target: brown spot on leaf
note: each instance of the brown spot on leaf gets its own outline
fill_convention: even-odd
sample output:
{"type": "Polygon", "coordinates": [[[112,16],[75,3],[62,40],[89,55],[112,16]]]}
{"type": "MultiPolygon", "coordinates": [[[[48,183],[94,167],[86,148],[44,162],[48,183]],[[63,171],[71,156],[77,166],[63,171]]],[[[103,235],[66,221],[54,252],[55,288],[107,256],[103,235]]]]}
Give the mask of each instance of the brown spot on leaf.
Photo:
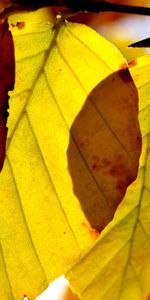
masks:
{"type": "Polygon", "coordinates": [[[113,77],[111,81],[114,82],[116,81],[115,77],[113,77]]]}
{"type": "Polygon", "coordinates": [[[100,158],[99,157],[95,155],[95,156],[92,157],[94,161],[93,165],[92,166],[92,170],[97,170],[97,171],[108,167],[110,164],[110,160],[108,159],[107,158],[100,161],[100,158]]]}
{"type": "Polygon", "coordinates": [[[14,27],[12,28],[16,27],[20,30],[24,29],[25,25],[25,22],[16,22],[15,24],[11,24],[11,27],[14,27]]]}
{"type": "Polygon", "coordinates": [[[137,60],[133,59],[135,60],[133,60],[130,62],[128,64],[130,68],[136,66],[137,64],[137,60]]]}
{"type": "Polygon", "coordinates": [[[13,41],[11,33],[8,28],[8,24],[6,20],[4,22],[0,24],[0,169],[1,171],[3,165],[5,154],[5,147],[6,143],[7,129],[6,125],[8,114],[8,98],[9,100],[8,92],[14,88],[15,76],[15,69],[14,50],[13,41]]]}
{"type": "Polygon", "coordinates": [[[133,182],[134,178],[129,176],[127,176],[125,180],[119,180],[116,185],[117,190],[121,192],[121,194],[124,194],[127,186],[128,186],[133,182]]]}
{"type": "Polygon", "coordinates": [[[95,170],[97,167],[97,165],[95,164],[92,165],[92,170],[95,170]]]}
{"type": "Polygon", "coordinates": [[[82,225],[86,230],[88,230],[89,233],[92,239],[95,240],[99,237],[100,233],[98,229],[94,228],[91,227],[90,224],[83,222],[82,225]]]}
{"type": "Polygon", "coordinates": [[[130,170],[125,164],[121,162],[122,160],[122,156],[120,155],[116,155],[116,157],[114,159],[114,165],[110,168],[109,173],[111,176],[117,179],[116,188],[122,194],[124,194],[126,190],[127,186],[129,186],[133,181],[135,179],[133,175],[132,177],[130,174],[130,170]]]}
{"type": "Polygon", "coordinates": [[[114,165],[113,168],[112,166],[109,172],[109,174],[113,177],[119,177],[123,175],[124,175],[125,171],[126,173],[127,171],[124,165],[122,164],[120,164],[116,165],[118,164],[114,165]]]}
{"type": "Polygon", "coordinates": [[[119,69],[127,69],[128,67],[126,63],[124,63],[120,65],[119,69]]]}
{"type": "Polygon", "coordinates": [[[24,29],[25,25],[25,22],[17,22],[16,25],[19,30],[24,29]]]}

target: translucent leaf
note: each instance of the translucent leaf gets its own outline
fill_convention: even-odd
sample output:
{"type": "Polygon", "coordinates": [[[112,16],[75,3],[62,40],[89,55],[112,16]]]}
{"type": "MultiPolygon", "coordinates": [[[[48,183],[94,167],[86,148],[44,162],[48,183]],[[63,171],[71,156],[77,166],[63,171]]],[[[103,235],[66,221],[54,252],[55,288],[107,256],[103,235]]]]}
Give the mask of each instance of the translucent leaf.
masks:
{"type": "Polygon", "coordinates": [[[113,73],[98,84],[91,92],[88,96],[81,110],[75,119],[71,127],[70,134],[70,139],[68,149],[68,166],[72,179],[74,192],[81,204],[81,206],[91,226],[99,231],[101,231],[113,217],[115,211],[118,205],[123,198],[125,194],[127,186],[136,178],[138,168],[138,162],[141,149],[141,139],[137,119],[138,114],[137,99],[131,78],[130,78],[128,69],[123,69],[113,73]]]}
{"type": "Polygon", "coordinates": [[[67,276],[73,288],[86,300],[110,300],[145,300],[149,299],[150,283],[150,204],[149,200],[150,194],[150,135],[150,80],[149,76],[150,56],[146,56],[130,63],[132,75],[138,88],[140,100],[140,109],[139,118],[143,141],[143,144],[139,170],[137,179],[129,188],[123,201],[117,210],[113,220],[103,231],[100,238],[95,244],[79,261],[71,270],[67,276]]]}
{"type": "MultiPolygon", "coordinates": [[[[8,122],[9,131],[8,133],[7,154],[4,167],[0,177],[0,233],[1,247],[0,258],[1,262],[0,273],[0,291],[2,300],[9,299],[20,300],[25,295],[31,300],[35,298],[46,287],[49,282],[66,271],[93,242],[98,235],[97,231],[91,227],[82,210],[79,201],[73,192],[72,179],[68,170],[67,152],[70,136],[70,129],[91,91],[103,80],[116,71],[125,63],[119,52],[107,41],[89,28],[78,24],[64,23],[55,27],[48,25],[27,23],[11,25],[15,45],[16,65],[16,84],[15,91],[11,94],[10,105],[10,116],[8,122]]],[[[129,166],[132,173],[132,180],[136,175],[140,147],[136,147],[138,151],[133,155],[132,147],[134,143],[131,138],[140,137],[137,120],[138,102],[136,89],[127,70],[121,71],[119,79],[122,84],[123,89],[122,93],[132,99],[135,123],[127,137],[123,131],[125,137],[130,141],[126,149],[125,162],[129,166]],[[127,159],[131,151],[132,159],[127,159]]],[[[121,127],[123,116],[119,123],[121,127]]],[[[131,119],[131,112],[127,124],[131,119]]]]}

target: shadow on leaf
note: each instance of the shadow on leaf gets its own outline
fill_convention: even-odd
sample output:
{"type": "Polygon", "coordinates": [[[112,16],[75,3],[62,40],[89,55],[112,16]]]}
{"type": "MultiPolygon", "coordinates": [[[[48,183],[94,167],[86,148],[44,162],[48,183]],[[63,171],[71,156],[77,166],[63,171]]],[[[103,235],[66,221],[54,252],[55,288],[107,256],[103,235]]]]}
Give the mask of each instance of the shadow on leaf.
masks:
{"type": "Polygon", "coordinates": [[[68,159],[68,168],[72,179],[74,192],[80,203],[82,209],[91,227],[101,231],[112,219],[117,207],[124,197],[127,187],[134,181],[137,175],[139,161],[139,157],[141,152],[141,137],[138,120],[138,98],[137,91],[129,72],[128,69],[121,69],[109,76],[95,87],[88,96],[81,110],[74,121],[71,128],[69,144],[67,153],[68,159]]]}

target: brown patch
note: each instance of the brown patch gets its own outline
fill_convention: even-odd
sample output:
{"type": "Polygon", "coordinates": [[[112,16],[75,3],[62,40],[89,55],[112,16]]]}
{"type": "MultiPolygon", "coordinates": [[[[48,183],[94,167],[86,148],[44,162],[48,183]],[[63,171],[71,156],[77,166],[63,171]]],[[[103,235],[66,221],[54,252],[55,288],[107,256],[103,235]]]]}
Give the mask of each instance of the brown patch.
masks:
{"type": "Polygon", "coordinates": [[[116,185],[116,189],[122,193],[124,194],[126,190],[127,187],[132,183],[135,178],[133,178],[133,177],[129,175],[130,176],[125,176],[127,177],[123,180],[120,179],[117,183],[116,185]]]}
{"type": "Polygon", "coordinates": [[[126,182],[122,180],[123,181],[119,180],[116,185],[116,189],[122,193],[124,193],[126,189],[126,182]]]}
{"type": "Polygon", "coordinates": [[[24,29],[25,27],[25,22],[16,22],[18,23],[12,24],[11,25],[13,28],[16,27],[20,30],[24,29]]]}
{"type": "Polygon", "coordinates": [[[113,82],[117,81],[116,80],[116,78],[114,77],[110,80],[113,82]]]}
{"type": "Polygon", "coordinates": [[[117,165],[118,164],[115,165],[110,169],[109,174],[113,177],[117,177],[124,176],[124,175],[127,171],[127,170],[123,164],[119,164],[117,165]]]}
{"type": "Polygon", "coordinates": [[[131,68],[137,65],[137,60],[134,60],[128,63],[128,64],[130,68],[131,68]]]}
{"type": "Polygon", "coordinates": [[[126,167],[125,163],[122,162],[122,156],[120,155],[116,155],[116,157],[114,159],[114,165],[110,168],[109,173],[111,176],[117,179],[116,188],[122,194],[124,194],[126,190],[127,187],[132,183],[135,178],[131,175],[130,176],[131,170],[126,167]]]}
{"type": "Polygon", "coordinates": [[[99,163],[100,158],[97,156],[93,156],[94,164],[92,166],[92,170],[100,170],[106,168],[110,165],[111,161],[108,159],[104,159],[100,162],[99,163]]]}
{"type": "Polygon", "coordinates": [[[99,237],[100,233],[98,230],[99,229],[93,228],[91,227],[90,224],[83,222],[82,223],[82,227],[83,227],[87,230],[88,230],[89,233],[91,238],[94,240],[95,240],[99,237]]]}
{"type": "Polygon", "coordinates": [[[92,166],[92,170],[93,170],[97,169],[98,165],[94,164],[92,166]]]}
{"type": "Polygon", "coordinates": [[[97,155],[93,155],[93,157],[92,158],[94,162],[92,166],[92,170],[94,170],[98,168],[99,166],[98,167],[99,157],[97,155]]]}
{"type": "Polygon", "coordinates": [[[102,160],[102,163],[103,167],[106,167],[110,165],[111,161],[109,159],[106,159],[102,160]]]}
{"type": "Polygon", "coordinates": [[[125,165],[124,164],[124,159],[122,155],[120,154],[116,154],[113,159],[113,166],[112,164],[110,171],[109,169],[109,174],[113,177],[118,177],[119,175],[119,178],[122,174],[124,177],[124,174],[128,172],[128,171],[125,165]]]}
{"type": "Polygon", "coordinates": [[[25,25],[25,22],[17,22],[16,25],[19,30],[24,29],[25,25]]]}
{"type": "Polygon", "coordinates": [[[128,68],[124,68],[126,69],[120,69],[118,72],[118,74],[122,81],[127,82],[132,81],[131,75],[130,74],[128,68]]]}

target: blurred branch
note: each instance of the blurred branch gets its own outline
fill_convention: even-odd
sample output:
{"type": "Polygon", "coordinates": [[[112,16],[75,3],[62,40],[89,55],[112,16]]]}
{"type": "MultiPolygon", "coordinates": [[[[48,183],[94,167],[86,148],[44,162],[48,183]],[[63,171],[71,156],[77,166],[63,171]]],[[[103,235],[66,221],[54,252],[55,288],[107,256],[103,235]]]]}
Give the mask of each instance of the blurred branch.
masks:
{"type": "Polygon", "coordinates": [[[128,47],[132,47],[137,48],[135,47],[139,48],[143,48],[144,46],[144,48],[148,47],[149,49],[150,45],[150,38],[146,38],[146,39],[139,41],[135,43],[129,45],[128,47]]]}
{"type": "Polygon", "coordinates": [[[136,6],[120,4],[105,1],[97,0],[46,0],[14,0],[14,3],[20,5],[27,6],[31,6],[34,8],[44,7],[49,6],[63,6],[70,9],[75,11],[88,12],[97,12],[95,13],[104,12],[115,12],[132,14],[145,15],[149,16],[150,14],[150,7],[136,6]]]}

